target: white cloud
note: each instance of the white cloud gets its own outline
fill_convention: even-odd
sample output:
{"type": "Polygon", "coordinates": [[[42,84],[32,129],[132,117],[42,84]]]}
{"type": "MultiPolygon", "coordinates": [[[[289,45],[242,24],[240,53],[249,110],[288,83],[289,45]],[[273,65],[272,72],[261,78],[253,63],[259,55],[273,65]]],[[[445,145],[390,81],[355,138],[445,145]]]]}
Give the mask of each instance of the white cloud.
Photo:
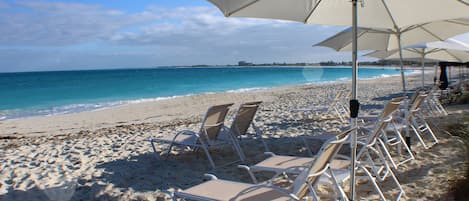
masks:
{"type": "Polygon", "coordinates": [[[0,12],[0,59],[0,72],[16,68],[28,69],[85,68],[149,67],[160,65],[225,64],[233,64],[240,60],[246,60],[258,63],[275,62],[314,62],[334,59],[334,55],[340,60],[350,60],[345,56],[323,48],[313,48],[311,45],[324,39],[343,29],[339,27],[306,25],[299,23],[271,20],[239,18],[226,18],[214,7],[187,7],[167,8],[159,6],[151,6],[140,12],[134,13],[111,9],[98,5],[74,3],[63,3],[39,1],[22,1],[6,5],[9,12],[0,12]],[[82,44],[95,44],[88,46],[82,44]]]}

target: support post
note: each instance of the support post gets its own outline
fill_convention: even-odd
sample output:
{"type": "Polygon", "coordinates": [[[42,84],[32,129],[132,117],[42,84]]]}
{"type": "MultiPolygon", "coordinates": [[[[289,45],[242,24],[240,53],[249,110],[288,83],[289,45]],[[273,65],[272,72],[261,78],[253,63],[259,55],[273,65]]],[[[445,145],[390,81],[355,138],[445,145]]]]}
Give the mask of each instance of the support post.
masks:
{"type": "Polygon", "coordinates": [[[396,34],[398,42],[399,53],[400,63],[400,67],[402,83],[403,91],[405,95],[407,95],[406,86],[404,70],[403,57],[402,52],[401,35],[400,29],[396,27],[397,32],[396,34]]]}
{"type": "MultiPolygon", "coordinates": [[[[359,107],[359,103],[357,99],[357,76],[358,72],[357,51],[358,51],[357,44],[357,36],[358,38],[357,29],[358,24],[357,21],[358,15],[357,8],[357,0],[352,0],[352,30],[353,37],[352,44],[352,97],[350,101],[350,106],[351,124],[352,128],[357,126],[357,119],[359,107]]],[[[356,158],[357,138],[357,134],[358,130],[356,128],[352,133],[350,147],[351,145],[351,168],[350,173],[351,171],[350,184],[350,200],[352,201],[356,200],[356,187],[355,189],[356,179],[355,175],[356,167],[356,158]]]]}
{"type": "MultiPolygon", "coordinates": [[[[422,81],[421,79],[422,85],[422,91],[425,87],[425,53],[422,53],[421,57],[422,73],[422,81]]],[[[425,49],[424,50],[425,52],[425,49]]]]}

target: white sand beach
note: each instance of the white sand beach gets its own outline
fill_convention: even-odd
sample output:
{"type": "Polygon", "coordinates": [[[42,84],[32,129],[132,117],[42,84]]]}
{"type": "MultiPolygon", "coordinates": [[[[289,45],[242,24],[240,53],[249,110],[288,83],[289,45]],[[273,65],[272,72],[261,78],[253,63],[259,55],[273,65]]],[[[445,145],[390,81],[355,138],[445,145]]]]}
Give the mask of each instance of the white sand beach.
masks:
{"type": "MultiPolygon", "coordinates": [[[[244,171],[237,168],[236,164],[212,170],[203,152],[186,152],[179,150],[173,151],[167,161],[158,161],[154,156],[150,144],[144,140],[151,136],[174,135],[176,131],[186,129],[197,130],[201,117],[210,105],[235,102],[227,119],[227,125],[231,124],[231,115],[240,103],[257,100],[264,101],[255,119],[272,151],[279,154],[307,156],[302,141],[296,137],[300,135],[319,135],[325,131],[332,132],[340,130],[343,126],[337,119],[321,119],[311,116],[299,118],[289,111],[292,109],[309,107],[313,105],[327,105],[328,98],[334,96],[337,90],[349,88],[349,82],[336,83],[288,87],[242,93],[224,93],[190,96],[152,102],[130,104],[102,110],[43,117],[37,117],[0,121],[0,201],[25,200],[171,200],[165,192],[188,188],[204,181],[203,173],[212,173],[223,179],[250,182],[249,175],[244,171]]],[[[417,158],[401,167],[396,172],[409,200],[453,200],[449,191],[451,181],[460,178],[465,170],[464,162],[468,160],[464,144],[456,137],[449,135],[441,129],[436,133],[441,142],[427,151],[417,144],[413,147],[417,158]]],[[[358,97],[362,105],[361,115],[381,110],[385,102],[400,95],[401,89],[400,76],[359,81],[358,97]]],[[[252,164],[265,158],[263,146],[256,140],[247,140],[241,144],[247,156],[247,164],[252,164]]],[[[469,107],[453,107],[449,106],[450,116],[433,122],[444,125],[450,120],[456,122],[468,116],[469,107]]],[[[234,158],[236,154],[230,149],[219,149],[212,152],[216,163],[222,163],[234,158]]],[[[364,199],[377,199],[365,184],[358,187],[359,196],[364,199]]],[[[413,89],[420,85],[420,76],[414,75],[409,77],[409,88],[413,89]]],[[[432,80],[433,73],[427,73],[427,84],[432,80]]],[[[392,192],[396,190],[391,185],[384,192],[392,192]]],[[[313,149],[321,146],[319,142],[313,144],[313,149]]],[[[158,144],[157,148],[161,149],[166,145],[158,144]]]]}

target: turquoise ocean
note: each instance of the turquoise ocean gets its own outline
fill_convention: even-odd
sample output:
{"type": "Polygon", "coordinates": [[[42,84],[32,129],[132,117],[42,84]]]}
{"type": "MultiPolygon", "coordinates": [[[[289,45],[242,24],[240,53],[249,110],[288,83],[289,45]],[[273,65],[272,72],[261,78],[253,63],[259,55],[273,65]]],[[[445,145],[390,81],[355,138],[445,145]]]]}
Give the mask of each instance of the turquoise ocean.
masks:
{"type": "MultiPolygon", "coordinates": [[[[141,69],[99,70],[75,71],[29,72],[11,73],[0,73],[0,120],[37,116],[71,113],[105,108],[125,104],[156,100],[196,94],[224,92],[241,92],[253,90],[258,90],[275,87],[341,81],[345,81],[351,79],[352,68],[348,67],[320,67],[314,68],[292,67],[221,67],[217,68],[163,68],[141,69]]],[[[359,70],[359,79],[366,79],[399,75],[399,70],[392,68],[361,68],[359,70]]]]}

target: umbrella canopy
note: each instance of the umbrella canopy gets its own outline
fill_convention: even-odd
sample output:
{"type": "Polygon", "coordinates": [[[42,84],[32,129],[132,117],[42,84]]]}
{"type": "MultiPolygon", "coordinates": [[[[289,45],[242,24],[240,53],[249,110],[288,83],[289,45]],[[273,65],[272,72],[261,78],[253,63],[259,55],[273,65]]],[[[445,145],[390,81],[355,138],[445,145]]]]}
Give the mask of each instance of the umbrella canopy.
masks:
{"type": "MultiPolygon", "coordinates": [[[[352,100],[350,101],[351,121],[353,125],[357,125],[357,120],[359,105],[356,94],[356,80],[358,72],[357,67],[357,27],[373,27],[389,29],[394,28],[398,29],[406,26],[438,20],[453,19],[462,17],[466,17],[469,12],[469,3],[464,0],[373,0],[369,1],[361,0],[359,4],[357,0],[275,0],[207,0],[216,6],[227,17],[243,17],[264,18],[286,20],[314,24],[339,25],[349,26],[352,25],[353,38],[352,59],[352,100]],[[358,16],[362,17],[358,22],[358,16]]],[[[357,133],[353,132],[351,140],[351,172],[350,185],[351,200],[355,200],[355,178],[357,133]]]]}
{"type": "MultiPolygon", "coordinates": [[[[384,29],[376,28],[359,28],[357,32],[358,38],[358,50],[396,50],[396,54],[399,59],[400,50],[402,46],[407,46],[432,41],[439,41],[464,33],[469,32],[469,19],[462,18],[462,19],[443,20],[418,24],[397,28],[384,29]]],[[[352,41],[353,37],[351,27],[315,45],[316,46],[322,46],[331,48],[337,51],[348,51],[352,50],[352,41]]],[[[403,65],[401,60],[401,74],[403,85],[403,90],[406,91],[405,80],[403,70],[403,65]]]]}
{"type": "MultiPolygon", "coordinates": [[[[453,39],[449,39],[445,41],[439,41],[426,43],[405,47],[402,51],[402,55],[403,59],[410,60],[421,60],[422,64],[422,89],[425,85],[424,80],[425,60],[432,60],[454,62],[469,62],[469,44],[453,39]]],[[[382,51],[376,51],[363,55],[366,56],[373,57],[383,59],[398,59],[400,58],[398,50],[386,51],[380,50],[382,51]]]]}
{"type": "MultiPolygon", "coordinates": [[[[300,22],[310,24],[317,24],[347,26],[352,25],[352,5],[350,1],[344,0],[241,0],[208,0],[219,8],[219,9],[226,17],[246,17],[276,19],[300,22]]],[[[360,19],[357,26],[389,29],[395,27],[400,28],[437,20],[452,19],[468,16],[469,10],[469,2],[466,0],[363,0],[358,3],[358,15],[360,19]]]]}
{"type": "MultiPolygon", "coordinates": [[[[402,47],[434,41],[442,41],[454,36],[468,32],[469,32],[469,19],[461,18],[463,19],[458,19],[435,21],[427,23],[418,24],[411,26],[401,28],[400,32],[401,43],[402,47]]],[[[399,49],[397,32],[393,29],[365,28],[358,28],[358,50],[395,50],[399,49]]],[[[332,36],[325,40],[314,45],[315,46],[322,46],[331,48],[337,51],[352,51],[352,28],[348,28],[332,36]]]]}
{"type": "MultiPolygon", "coordinates": [[[[453,39],[449,39],[445,41],[441,41],[431,42],[415,45],[405,47],[402,51],[403,59],[410,60],[419,60],[423,59],[440,61],[457,62],[469,62],[469,44],[453,39]]],[[[395,50],[387,51],[382,50],[374,51],[362,56],[367,56],[382,59],[399,59],[399,52],[396,48],[395,50]]]]}

